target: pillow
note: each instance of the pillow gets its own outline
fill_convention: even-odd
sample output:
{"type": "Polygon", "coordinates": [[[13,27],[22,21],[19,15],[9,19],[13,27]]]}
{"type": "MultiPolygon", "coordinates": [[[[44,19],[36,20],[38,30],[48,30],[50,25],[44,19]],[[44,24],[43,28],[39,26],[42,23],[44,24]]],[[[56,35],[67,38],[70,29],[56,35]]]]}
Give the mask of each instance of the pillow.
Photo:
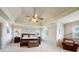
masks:
{"type": "Polygon", "coordinates": [[[73,41],[71,40],[65,40],[64,43],[73,43],[73,41]]]}
{"type": "Polygon", "coordinates": [[[74,44],[69,43],[67,44],[66,45],[74,46],[72,45],[74,44]]]}
{"type": "Polygon", "coordinates": [[[35,35],[31,35],[31,37],[35,37],[35,35]]]}
{"type": "Polygon", "coordinates": [[[28,37],[28,35],[24,35],[23,37],[28,37]]]}

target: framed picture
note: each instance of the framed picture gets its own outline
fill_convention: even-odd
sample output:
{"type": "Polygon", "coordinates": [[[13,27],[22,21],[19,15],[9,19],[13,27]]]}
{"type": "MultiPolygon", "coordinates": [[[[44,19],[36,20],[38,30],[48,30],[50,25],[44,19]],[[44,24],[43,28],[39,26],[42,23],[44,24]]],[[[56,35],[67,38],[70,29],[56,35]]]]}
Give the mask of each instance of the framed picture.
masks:
{"type": "Polygon", "coordinates": [[[9,33],[9,28],[7,26],[7,33],[9,33]]]}

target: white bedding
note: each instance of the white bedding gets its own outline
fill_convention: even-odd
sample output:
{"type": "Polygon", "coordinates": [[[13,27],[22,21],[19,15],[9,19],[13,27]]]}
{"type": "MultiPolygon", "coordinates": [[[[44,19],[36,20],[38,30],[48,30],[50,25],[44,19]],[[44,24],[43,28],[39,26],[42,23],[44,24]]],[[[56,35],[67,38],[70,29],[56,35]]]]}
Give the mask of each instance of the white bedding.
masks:
{"type": "Polygon", "coordinates": [[[22,39],[37,39],[37,37],[22,37],[22,39]]]}

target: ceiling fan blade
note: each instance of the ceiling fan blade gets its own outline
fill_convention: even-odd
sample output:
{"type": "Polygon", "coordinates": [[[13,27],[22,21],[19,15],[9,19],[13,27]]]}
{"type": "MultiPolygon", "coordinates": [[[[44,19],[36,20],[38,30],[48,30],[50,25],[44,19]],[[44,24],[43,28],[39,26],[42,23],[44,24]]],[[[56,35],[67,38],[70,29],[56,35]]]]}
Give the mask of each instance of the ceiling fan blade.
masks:
{"type": "Polygon", "coordinates": [[[35,21],[38,22],[38,21],[39,20],[35,21]]]}
{"type": "Polygon", "coordinates": [[[30,16],[24,16],[27,17],[32,17],[30,16]]]}
{"type": "Polygon", "coordinates": [[[29,21],[32,21],[32,19],[29,19],[29,21]]]}
{"type": "Polygon", "coordinates": [[[37,19],[43,20],[45,18],[39,18],[37,19]]]}

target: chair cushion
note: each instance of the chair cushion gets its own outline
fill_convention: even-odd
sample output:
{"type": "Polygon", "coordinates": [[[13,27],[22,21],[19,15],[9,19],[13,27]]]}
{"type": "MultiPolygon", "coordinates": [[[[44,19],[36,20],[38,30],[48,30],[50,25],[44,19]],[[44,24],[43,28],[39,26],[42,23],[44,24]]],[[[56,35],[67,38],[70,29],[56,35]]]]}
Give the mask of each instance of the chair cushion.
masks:
{"type": "Polygon", "coordinates": [[[64,43],[73,43],[73,41],[71,40],[64,40],[64,43]]]}
{"type": "Polygon", "coordinates": [[[64,45],[73,46],[74,46],[74,44],[68,43],[64,45]]]}

